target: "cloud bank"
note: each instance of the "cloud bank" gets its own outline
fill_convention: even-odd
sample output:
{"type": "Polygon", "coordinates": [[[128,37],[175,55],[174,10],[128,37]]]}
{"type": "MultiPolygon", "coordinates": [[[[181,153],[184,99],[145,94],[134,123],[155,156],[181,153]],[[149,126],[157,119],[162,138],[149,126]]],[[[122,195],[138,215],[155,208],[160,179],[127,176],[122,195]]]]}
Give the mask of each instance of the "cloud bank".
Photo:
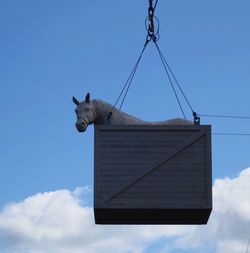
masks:
{"type": "Polygon", "coordinates": [[[88,187],[78,188],[74,191],[62,190],[51,192],[40,193],[27,198],[22,202],[7,204],[0,213],[0,252],[7,253],[96,253],[117,252],[121,253],[186,252],[241,253],[246,251],[246,246],[250,233],[250,168],[244,170],[235,178],[216,179],[213,187],[214,207],[208,225],[204,226],[100,226],[94,224],[93,210],[89,207],[88,202],[84,202],[92,193],[88,187]]]}

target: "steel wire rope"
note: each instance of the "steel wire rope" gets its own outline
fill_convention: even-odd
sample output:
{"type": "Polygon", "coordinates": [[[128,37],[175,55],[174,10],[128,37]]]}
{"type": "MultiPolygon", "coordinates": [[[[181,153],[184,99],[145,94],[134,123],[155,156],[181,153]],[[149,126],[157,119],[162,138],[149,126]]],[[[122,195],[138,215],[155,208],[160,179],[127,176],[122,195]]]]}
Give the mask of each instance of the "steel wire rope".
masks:
{"type": "Polygon", "coordinates": [[[135,74],[137,70],[138,66],[140,62],[144,52],[150,40],[150,39],[147,38],[143,48],[139,57],[136,63],[134,68],[133,69],[133,70],[130,75],[130,79],[128,83],[127,88],[121,103],[119,109],[120,111],[122,107],[127,96],[128,92],[130,88],[135,74]]]}
{"type": "Polygon", "coordinates": [[[176,91],[173,83],[171,78],[167,67],[164,60],[164,57],[161,52],[158,46],[156,41],[154,39],[154,44],[155,44],[160,57],[162,63],[168,78],[174,93],[176,98],[181,111],[184,118],[185,120],[186,118],[186,117],[180,101],[178,95],[176,91]]]}
{"type": "Polygon", "coordinates": [[[158,52],[161,56],[164,62],[171,74],[180,91],[189,107],[193,114],[195,112],[192,107],[190,102],[189,101],[182,88],[176,77],[167,61],[161,50],[158,45],[156,41],[154,41],[156,47],[158,52]]]}
{"type": "MultiPolygon", "coordinates": [[[[250,117],[248,116],[231,115],[223,115],[207,114],[203,114],[197,113],[198,116],[205,117],[218,118],[235,119],[250,120],[250,117]]],[[[238,133],[226,132],[228,133],[224,132],[216,132],[212,133],[212,135],[219,136],[250,136],[250,133],[238,133]]]]}
{"type": "MultiPolygon", "coordinates": [[[[159,38],[159,20],[154,16],[156,19],[158,26],[157,30],[156,35],[152,36],[149,36],[149,32],[147,38],[141,53],[131,73],[130,74],[128,79],[122,90],[122,91],[115,104],[115,108],[116,107],[119,100],[126,87],[127,87],[126,91],[123,98],[119,108],[120,111],[122,107],[126,98],[131,85],[135,74],[137,70],[139,64],[143,54],[148,44],[153,38],[153,37],[158,36],[157,41],[159,38]]],[[[153,14],[158,3],[158,0],[156,0],[155,4],[153,8],[153,14]]],[[[149,0],[149,5],[152,6],[153,4],[153,0],[149,0]]],[[[146,18],[145,23],[146,21],[149,18],[146,18]]]]}
{"type": "Polygon", "coordinates": [[[113,108],[115,108],[117,105],[123,93],[129,82],[131,78],[131,77],[135,71],[136,67],[137,69],[138,64],[138,60],[137,59],[136,63],[133,68],[129,75],[129,76],[126,82],[125,83],[125,84],[122,89],[115,103],[113,108]]]}
{"type": "Polygon", "coordinates": [[[112,109],[116,108],[117,105],[125,89],[126,88],[129,81],[131,77],[133,72],[134,72],[136,65],[135,65],[132,70],[126,82],[125,83],[125,84],[122,89],[114,105],[112,109]]]}
{"type": "MultiPolygon", "coordinates": [[[[153,8],[155,10],[156,7],[158,3],[158,0],[156,0],[155,4],[153,8]]],[[[153,4],[153,0],[149,0],[149,5],[152,6],[153,4]]]]}
{"type": "Polygon", "coordinates": [[[219,136],[250,136],[250,133],[229,133],[217,132],[219,133],[215,132],[213,133],[212,134],[212,135],[219,136]]]}
{"type": "MultiPolygon", "coordinates": [[[[141,60],[143,54],[146,48],[148,43],[154,38],[156,41],[156,36],[159,36],[159,22],[157,18],[156,18],[158,25],[158,27],[156,35],[149,32],[149,29],[148,32],[148,36],[146,37],[146,41],[139,57],[131,72],[117,99],[108,116],[107,120],[111,120],[110,119],[115,108],[116,108],[121,97],[125,90],[125,93],[122,99],[121,103],[119,107],[119,110],[121,110],[130,88],[135,74],[137,70],[139,64],[141,60]]],[[[156,0],[156,1],[153,7],[153,0],[149,0],[149,14],[150,12],[152,16],[154,19],[154,12],[156,7],[158,3],[158,0],[156,0]]]]}
{"type": "MultiPolygon", "coordinates": [[[[162,62],[163,60],[165,64],[163,64],[165,70],[168,69],[185,100],[187,104],[192,112],[194,117],[198,117],[196,116],[203,117],[224,118],[239,119],[243,119],[250,120],[250,116],[229,115],[222,115],[208,114],[204,114],[196,113],[193,108],[181,86],[170,66],[167,61],[164,55],[158,45],[157,42],[159,39],[159,29],[160,23],[156,16],[153,16],[155,17],[158,24],[158,28],[156,34],[151,34],[152,39],[155,44],[156,47],[161,59],[162,62]]],[[[221,136],[250,136],[250,133],[232,133],[216,132],[211,134],[221,136]]],[[[184,116],[185,119],[185,115],[181,106],[181,104],[177,94],[174,88],[173,83],[167,70],[166,72],[169,80],[173,89],[178,102],[182,112],[184,116]]],[[[153,8],[153,15],[158,2],[158,1],[159,0],[156,0],[155,4],[153,8]]],[[[152,6],[153,4],[153,0],[149,0],[149,5],[152,6]]],[[[146,25],[146,22],[148,18],[146,18],[145,23],[146,25]]]]}
{"type": "Polygon", "coordinates": [[[110,118],[111,120],[112,114],[124,92],[125,91],[125,93],[122,99],[122,101],[119,107],[119,109],[120,111],[122,107],[127,96],[128,92],[130,88],[135,74],[144,52],[148,44],[151,39],[147,38],[146,37],[146,42],[145,42],[142,50],[132,70],[129,75],[128,79],[126,80],[125,84],[122,89],[118,97],[109,114],[107,119],[109,122],[110,118]],[[126,89],[126,91],[124,90],[126,89]]]}
{"type": "Polygon", "coordinates": [[[154,11],[155,10],[158,3],[158,0],[156,0],[154,7],[154,11]]]}
{"type": "Polygon", "coordinates": [[[198,116],[206,117],[217,118],[223,118],[238,119],[245,119],[250,120],[250,116],[246,116],[234,115],[223,115],[207,114],[203,114],[197,113],[198,116]]]}

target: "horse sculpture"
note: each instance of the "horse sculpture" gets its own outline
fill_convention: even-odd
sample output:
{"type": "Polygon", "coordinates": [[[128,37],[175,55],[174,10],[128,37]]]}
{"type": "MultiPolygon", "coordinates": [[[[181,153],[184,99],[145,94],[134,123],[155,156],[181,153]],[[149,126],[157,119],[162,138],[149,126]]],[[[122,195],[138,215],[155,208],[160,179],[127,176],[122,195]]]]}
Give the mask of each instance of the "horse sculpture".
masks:
{"type": "Polygon", "coordinates": [[[85,98],[85,101],[81,102],[74,97],[73,96],[73,101],[77,106],[75,110],[77,118],[76,127],[79,132],[84,132],[90,124],[106,124],[109,117],[109,124],[114,125],[173,125],[191,125],[194,123],[188,120],[179,118],[156,122],[147,122],[116,109],[111,105],[103,101],[98,99],[90,100],[90,94],[88,93],[85,98]],[[110,112],[113,112],[111,117],[110,112]]]}

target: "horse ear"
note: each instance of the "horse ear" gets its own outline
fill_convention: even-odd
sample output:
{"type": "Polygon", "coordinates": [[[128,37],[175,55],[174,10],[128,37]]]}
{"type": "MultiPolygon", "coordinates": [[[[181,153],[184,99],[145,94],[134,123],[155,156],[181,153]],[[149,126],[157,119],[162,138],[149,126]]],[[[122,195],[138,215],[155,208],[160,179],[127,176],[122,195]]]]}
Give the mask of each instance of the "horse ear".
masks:
{"type": "Polygon", "coordinates": [[[78,105],[80,103],[73,95],[72,99],[75,104],[78,105]]]}
{"type": "Polygon", "coordinates": [[[90,103],[90,93],[87,93],[86,98],[85,96],[85,101],[86,103],[90,103]]]}

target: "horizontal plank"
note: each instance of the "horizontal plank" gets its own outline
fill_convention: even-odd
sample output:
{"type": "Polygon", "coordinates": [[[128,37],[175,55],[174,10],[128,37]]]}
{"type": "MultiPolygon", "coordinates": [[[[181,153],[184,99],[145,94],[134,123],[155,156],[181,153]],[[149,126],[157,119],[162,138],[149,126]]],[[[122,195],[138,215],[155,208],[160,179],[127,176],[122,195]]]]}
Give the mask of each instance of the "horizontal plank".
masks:
{"type": "MultiPolygon", "coordinates": [[[[145,159],[131,158],[124,159],[114,158],[115,159],[106,158],[101,160],[102,167],[100,170],[103,168],[107,168],[107,166],[115,167],[119,168],[119,166],[130,166],[131,164],[131,168],[135,169],[137,168],[132,166],[134,165],[135,166],[139,165],[143,166],[144,165],[148,167],[153,162],[158,160],[157,157],[154,159],[145,157],[145,159]]],[[[190,156],[186,157],[182,157],[181,160],[176,158],[176,159],[173,158],[166,162],[165,164],[170,167],[173,166],[179,166],[183,164],[186,166],[190,167],[196,165],[203,165],[206,163],[206,159],[197,157],[197,156],[190,156]]]]}
{"type": "MultiPolygon", "coordinates": [[[[164,184],[160,182],[155,181],[150,184],[149,186],[146,182],[144,185],[136,185],[136,184],[131,187],[131,189],[129,188],[121,192],[133,192],[137,191],[144,192],[145,194],[152,191],[158,191],[159,188],[159,192],[182,192],[187,190],[188,192],[191,191],[189,192],[195,191],[193,192],[200,191],[206,191],[206,182],[202,181],[198,183],[197,181],[192,184],[179,183],[179,184],[172,182],[165,182],[168,186],[164,188],[164,184]],[[148,185],[148,188],[143,186],[148,185]],[[154,190],[150,189],[154,187],[154,190]]],[[[109,192],[116,191],[119,187],[118,181],[116,184],[108,184],[107,182],[103,182],[101,185],[102,189],[102,192],[109,192]]]]}
{"type": "MultiPolygon", "coordinates": [[[[141,149],[137,149],[133,147],[132,149],[123,149],[125,150],[116,149],[116,152],[113,152],[114,149],[107,149],[100,151],[99,155],[99,159],[103,159],[111,157],[117,158],[115,157],[124,157],[145,156],[149,155],[153,156],[166,155],[166,157],[169,152],[173,152],[176,150],[173,148],[168,148],[164,149],[158,148],[150,148],[141,147],[141,149]]],[[[194,154],[198,156],[203,156],[207,155],[206,149],[200,148],[187,148],[176,154],[180,157],[189,157],[189,156],[194,154]]]]}
{"type": "MultiPolygon", "coordinates": [[[[202,175],[207,173],[206,170],[206,166],[203,164],[194,164],[193,166],[182,164],[176,164],[169,166],[166,164],[161,166],[155,170],[150,173],[155,175],[159,177],[163,176],[172,175],[178,178],[178,176],[183,175],[191,176],[194,175],[202,175]]],[[[128,175],[132,174],[133,175],[138,173],[138,172],[142,173],[145,169],[145,167],[143,166],[139,166],[135,167],[131,166],[126,166],[124,165],[120,167],[113,167],[109,166],[105,167],[104,166],[102,170],[99,171],[100,175],[111,176],[109,177],[121,175],[120,176],[122,177],[122,175],[128,175]]]]}
{"type": "MultiPolygon", "coordinates": [[[[151,179],[158,180],[164,180],[176,182],[177,181],[183,182],[181,181],[185,180],[192,181],[205,179],[205,173],[201,173],[201,172],[189,174],[179,173],[164,172],[162,173],[156,173],[152,172],[152,173],[146,176],[146,177],[150,177],[151,179]]],[[[103,183],[104,182],[107,181],[117,180],[122,181],[130,178],[135,174],[131,173],[115,174],[104,173],[102,174],[101,174],[103,183]]]]}
{"type": "Polygon", "coordinates": [[[109,135],[113,133],[117,135],[120,134],[125,134],[138,135],[136,134],[143,136],[147,135],[150,133],[153,135],[182,135],[192,134],[198,131],[202,131],[204,130],[199,130],[195,131],[191,130],[192,131],[182,130],[179,131],[174,129],[173,130],[159,129],[144,129],[142,132],[141,129],[135,129],[137,128],[129,130],[130,129],[122,129],[124,130],[117,129],[109,130],[111,129],[105,130],[100,130],[99,133],[101,133],[103,135],[109,135]]]}
{"type": "MultiPolygon", "coordinates": [[[[169,184],[167,181],[166,184],[161,184],[156,187],[152,187],[151,185],[145,184],[140,184],[139,186],[135,186],[135,185],[131,188],[127,189],[126,191],[132,192],[138,188],[141,191],[146,193],[154,188],[154,190],[158,191],[163,191],[167,192],[174,191],[183,192],[183,188],[178,186],[177,184],[169,184]]],[[[102,188],[102,192],[108,192],[116,190],[118,186],[117,185],[107,184],[106,186],[102,188]]],[[[190,188],[190,187],[197,188],[199,188],[201,191],[206,190],[206,186],[205,188],[206,183],[204,184],[199,184],[198,186],[194,184],[192,185],[185,185],[190,188]]],[[[180,185],[183,186],[183,185],[184,184],[180,185]]]]}
{"type": "MultiPolygon", "coordinates": [[[[138,183],[125,190],[124,191],[124,192],[128,191],[128,192],[132,191],[133,192],[139,189],[143,192],[150,192],[153,188],[157,189],[161,189],[161,191],[176,192],[182,192],[187,190],[190,191],[201,191],[202,189],[206,190],[206,182],[204,181],[194,181],[189,183],[185,183],[185,181],[181,182],[175,181],[176,182],[170,181],[165,182],[154,180],[146,180],[142,182],[144,183],[138,184],[138,183]],[[167,185],[165,188],[163,186],[167,185]],[[149,187],[144,187],[147,186],[149,187]]],[[[118,181],[114,182],[104,181],[100,186],[102,187],[102,191],[108,191],[117,190],[122,182],[118,181]]]]}
{"type": "Polygon", "coordinates": [[[101,136],[99,138],[100,141],[106,143],[113,142],[123,142],[121,141],[130,142],[145,142],[149,141],[168,142],[173,143],[182,141],[191,136],[193,135],[152,135],[152,134],[141,136],[143,135],[137,135],[137,134],[133,136],[134,135],[123,134],[115,135],[111,134],[113,135],[101,136]]]}
{"type": "Polygon", "coordinates": [[[154,130],[161,131],[161,130],[165,131],[169,130],[170,132],[171,130],[175,131],[179,130],[184,131],[201,131],[199,130],[207,131],[211,129],[211,126],[209,125],[164,125],[159,125],[147,124],[143,124],[137,125],[139,124],[131,125],[133,124],[126,125],[122,124],[124,125],[95,125],[95,130],[101,131],[105,131],[128,130],[138,130],[142,131],[147,130],[154,130]]]}
{"type": "MultiPolygon", "coordinates": [[[[194,187],[192,188],[188,187],[184,187],[184,189],[173,188],[169,187],[169,188],[162,189],[161,187],[159,191],[157,187],[152,191],[147,190],[149,189],[144,190],[146,189],[137,188],[130,191],[125,191],[114,197],[119,199],[125,196],[128,197],[128,196],[132,198],[137,198],[138,196],[148,198],[170,198],[183,197],[192,198],[196,196],[199,196],[203,198],[206,196],[206,189],[194,187]],[[199,191],[196,190],[198,189],[199,191]]],[[[107,195],[105,194],[110,194],[110,191],[107,190],[100,193],[100,196],[107,195]]]]}
{"type": "MultiPolygon", "coordinates": [[[[106,169],[110,167],[111,168],[117,167],[117,169],[125,167],[129,169],[129,165],[133,165],[134,164],[140,166],[140,165],[144,165],[148,167],[151,163],[156,161],[160,158],[156,157],[154,158],[145,156],[147,157],[139,159],[138,158],[116,159],[103,158],[101,161],[100,170],[106,169]]],[[[180,158],[177,156],[174,157],[165,163],[167,167],[168,166],[180,166],[185,165],[185,167],[191,167],[197,165],[201,165],[203,166],[207,161],[206,157],[198,157],[192,154],[185,157],[185,156],[180,158]]]]}
{"type": "Polygon", "coordinates": [[[160,192],[153,193],[145,195],[145,194],[139,192],[131,195],[127,194],[120,195],[113,198],[108,198],[110,193],[106,192],[108,193],[102,193],[99,199],[100,202],[107,202],[105,203],[112,202],[123,202],[123,201],[128,204],[130,204],[134,201],[140,202],[144,203],[145,201],[148,202],[153,201],[157,204],[160,205],[159,203],[163,201],[168,203],[166,204],[178,202],[181,200],[185,200],[186,204],[187,203],[195,199],[196,200],[198,199],[203,201],[207,199],[206,193],[200,193],[190,192],[183,194],[178,192],[174,192],[166,194],[167,193],[164,194],[160,192]]]}
{"type": "MultiPolygon", "coordinates": [[[[188,184],[182,183],[177,184],[174,182],[166,182],[166,184],[165,185],[161,183],[156,187],[153,185],[146,184],[134,185],[130,188],[127,189],[123,192],[129,192],[133,193],[137,191],[139,191],[145,193],[145,194],[151,192],[151,191],[156,192],[180,192],[185,192],[185,190],[191,191],[195,191],[198,189],[201,191],[206,191],[205,183],[203,182],[196,182],[192,184],[188,184]]],[[[117,189],[118,185],[113,184],[107,184],[105,188],[105,183],[101,185],[103,186],[102,192],[109,192],[117,189]]]]}
{"type": "MultiPolygon", "coordinates": [[[[108,140],[104,140],[100,139],[98,145],[98,147],[102,148],[109,147],[113,147],[111,146],[118,147],[123,147],[139,146],[139,147],[143,145],[162,146],[166,146],[173,147],[178,144],[185,142],[186,138],[178,138],[180,139],[175,138],[163,139],[165,138],[154,139],[156,138],[140,139],[129,139],[131,138],[117,139],[109,138],[108,140]]],[[[196,141],[195,144],[202,145],[206,145],[205,139],[201,138],[201,141],[199,140],[196,141]]]]}
{"type": "MultiPolygon", "coordinates": [[[[177,202],[177,198],[179,202],[181,199],[185,199],[186,203],[189,200],[198,199],[202,199],[206,198],[206,193],[198,192],[200,193],[192,192],[191,191],[184,194],[185,193],[176,192],[168,193],[156,192],[145,194],[138,192],[137,192],[133,194],[124,193],[123,195],[120,195],[111,200],[117,202],[122,201],[129,202],[133,202],[136,198],[138,202],[142,202],[149,201],[153,199],[156,202],[164,201],[168,201],[177,202]]],[[[101,200],[106,200],[109,195],[109,193],[102,193],[100,199],[101,200]]]]}
{"type": "MultiPolygon", "coordinates": [[[[118,153],[122,151],[122,149],[127,149],[132,152],[134,149],[135,153],[138,149],[138,152],[142,152],[141,149],[142,148],[149,151],[152,150],[153,153],[155,148],[158,151],[159,147],[164,148],[168,148],[175,149],[178,143],[158,142],[149,142],[137,143],[123,142],[119,143],[113,142],[109,142],[111,143],[103,143],[99,145],[98,149],[102,152],[107,152],[112,148],[116,148],[112,150],[114,151],[112,152],[118,153]]],[[[206,149],[207,147],[205,142],[196,142],[191,145],[187,147],[190,149],[195,150],[206,149]]]]}
{"type": "MultiPolygon", "coordinates": [[[[149,142],[147,143],[141,143],[137,144],[129,143],[116,143],[106,144],[104,143],[98,147],[99,152],[110,152],[114,151],[117,153],[125,151],[136,152],[143,152],[145,149],[145,152],[150,151],[154,152],[154,150],[157,151],[160,149],[163,151],[170,149],[174,149],[178,146],[178,142],[173,145],[168,143],[153,143],[149,142]]],[[[193,144],[186,147],[186,149],[195,150],[193,151],[206,150],[207,148],[206,143],[200,143],[194,142],[193,144]]]]}
{"type": "Polygon", "coordinates": [[[165,137],[167,138],[172,136],[179,137],[177,136],[185,137],[189,137],[193,135],[197,134],[197,132],[200,132],[205,136],[211,132],[202,130],[194,131],[190,131],[182,130],[184,131],[180,131],[156,130],[158,129],[154,130],[143,131],[137,130],[130,130],[132,131],[126,130],[121,131],[119,130],[99,131],[94,132],[97,136],[98,134],[98,138],[115,137],[113,138],[126,137],[130,137],[139,138],[144,137],[149,138],[153,137],[158,137],[160,136],[164,138],[165,137]]]}
{"type": "MultiPolygon", "coordinates": [[[[181,173],[186,173],[184,172],[191,173],[197,171],[203,172],[205,170],[206,164],[204,164],[204,160],[203,159],[199,160],[201,161],[197,160],[195,162],[194,158],[189,164],[185,163],[187,161],[181,161],[177,159],[176,160],[170,161],[164,165],[162,165],[167,171],[167,168],[174,168],[181,173]]],[[[126,163],[123,163],[118,166],[116,164],[110,163],[110,165],[107,161],[107,163],[102,165],[99,171],[102,173],[108,172],[113,173],[132,172],[133,174],[135,168],[126,163]]],[[[143,165],[143,161],[141,161],[141,166],[140,163],[136,169],[140,170],[144,169],[143,165]]],[[[148,165],[147,161],[144,162],[145,166],[149,166],[148,165]]]]}
{"type": "MultiPolygon", "coordinates": [[[[124,151],[124,152],[117,153],[113,153],[109,152],[110,153],[100,153],[99,158],[101,162],[109,161],[112,163],[113,161],[120,160],[125,163],[127,160],[138,160],[138,161],[146,159],[149,161],[153,159],[158,159],[163,156],[168,152],[160,152],[162,151],[156,152],[128,152],[124,151]]],[[[203,150],[195,152],[187,150],[184,154],[184,152],[178,153],[175,157],[179,156],[178,157],[179,160],[188,160],[190,161],[195,160],[195,161],[199,160],[205,162],[206,154],[206,152],[202,151],[203,150]]],[[[174,158],[170,159],[173,160],[174,158]]],[[[171,150],[168,151],[170,152],[171,150]]]]}

